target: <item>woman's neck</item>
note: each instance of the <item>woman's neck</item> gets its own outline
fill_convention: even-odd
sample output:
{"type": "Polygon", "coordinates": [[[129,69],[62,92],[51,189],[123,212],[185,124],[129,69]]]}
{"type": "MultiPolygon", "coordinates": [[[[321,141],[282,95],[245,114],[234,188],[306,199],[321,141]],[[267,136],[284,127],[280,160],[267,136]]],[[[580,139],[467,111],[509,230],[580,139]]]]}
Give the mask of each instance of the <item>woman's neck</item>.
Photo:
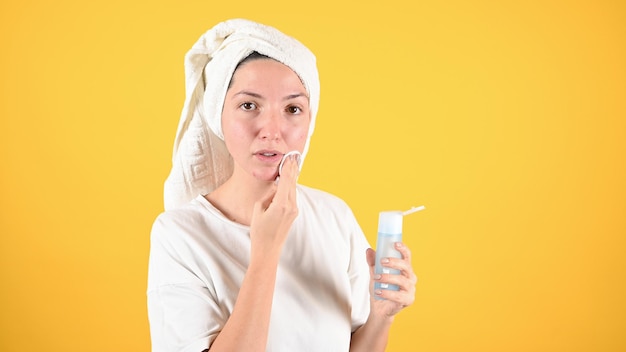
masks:
{"type": "Polygon", "coordinates": [[[250,177],[243,179],[233,174],[226,182],[205,197],[214,206],[228,218],[232,221],[249,226],[251,222],[254,204],[266,194],[270,188],[274,186],[273,182],[261,181],[250,177]]]}

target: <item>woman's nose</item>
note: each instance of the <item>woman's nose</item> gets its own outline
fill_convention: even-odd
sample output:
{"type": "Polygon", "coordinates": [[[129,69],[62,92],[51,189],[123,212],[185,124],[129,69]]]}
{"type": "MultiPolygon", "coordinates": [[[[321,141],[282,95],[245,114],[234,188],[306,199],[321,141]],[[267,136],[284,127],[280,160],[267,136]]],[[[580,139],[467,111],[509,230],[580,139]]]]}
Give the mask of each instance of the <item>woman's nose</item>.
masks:
{"type": "Polygon", "coordinates": [[[280,115],[277,113],[269,113],[260,120],[261,124],[260,125],[259,137],[262,139],[276,140],[280,138],[280,115]]]}

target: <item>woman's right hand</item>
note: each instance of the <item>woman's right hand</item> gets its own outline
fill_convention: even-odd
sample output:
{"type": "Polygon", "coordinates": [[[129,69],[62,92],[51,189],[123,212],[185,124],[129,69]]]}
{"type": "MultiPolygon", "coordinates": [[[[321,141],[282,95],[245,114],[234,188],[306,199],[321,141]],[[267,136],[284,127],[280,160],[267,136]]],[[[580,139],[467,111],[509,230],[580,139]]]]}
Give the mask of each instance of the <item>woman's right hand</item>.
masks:
{"type": "Polygon", "coordinates": [[[281,252],[290,229],[298,213],[296,201],[296,181],[299,169],[295,158],[286,158],[278,185],[272,184],[267,194],[254,205],[250,228],[251,247],[250,262],[240,287],[236,302],[231,314],[226,323],[211,346],[211,351],[264,351],[267,344],[270,319],[278,266],[281,252]]]}
{"type": "Polygon", "coordinates": [[[273,255],[279,255],[289,232],[290,228],[298,214],[298,210],[296,200],[296,184],[299,168],[296,155],[289,155],[283,165],[280,180],[277,185],[273,185],[266,195],[261,199],[255,203],[252,216],[250,233],[251,239],[251,253],[254,257],[255,252],[262,256],[273,255]]]}

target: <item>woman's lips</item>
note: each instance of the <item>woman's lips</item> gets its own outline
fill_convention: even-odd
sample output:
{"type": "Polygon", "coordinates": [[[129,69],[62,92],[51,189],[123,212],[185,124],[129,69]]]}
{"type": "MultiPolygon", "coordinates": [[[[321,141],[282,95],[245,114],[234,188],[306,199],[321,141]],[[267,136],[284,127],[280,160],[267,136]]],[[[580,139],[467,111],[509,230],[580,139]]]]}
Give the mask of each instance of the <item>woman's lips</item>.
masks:
{"type": "Polygon", "coordinates": [[[279,160],[282,160],[283,155],[284,154],[277,151],[260,151],[255,153],[256,157],[263,162],[272,163],[277,163],[281,161],[279,160]]]}

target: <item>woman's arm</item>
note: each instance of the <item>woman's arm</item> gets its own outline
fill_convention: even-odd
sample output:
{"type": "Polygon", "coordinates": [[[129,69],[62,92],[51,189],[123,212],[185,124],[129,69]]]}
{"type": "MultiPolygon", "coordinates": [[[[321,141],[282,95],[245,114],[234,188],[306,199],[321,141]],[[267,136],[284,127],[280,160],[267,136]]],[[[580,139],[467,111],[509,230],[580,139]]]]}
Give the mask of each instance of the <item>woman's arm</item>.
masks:
{"type": "Polygon", "coordinates": [[[264,198],[255,204],[250,229],[251,244],[250,263],[241,285],[239,293],[231,315],[210,348],[210,352],[218,352],[222,351],[233,352],[241,351],[250,352],[265,352],[266,348],[279,258],[290,228],[298,213],[296,202],[296,180],[298,169],[296,160],[292,158],[285,163],[279,185],[272,188],[264,198]]]}
{"type": "Polygon", "coordinates": [[[352,335],[350,347],[350,352],[372,352],[385,351],[387,345],[390,327],[393,321],[393,316],[386,319],[376,319],[371,314],[365,324],[358,328],[352,335]]]}
{"type": "Polygon", "coordinates": [[[396,275],[388,274],[374,274],[375,250],[368,249],[366,255],[370,271],[370,313],[366,323],[356,330],[352,335],[350,352],[381,352],[385,350],[388,341],[389,331],[396,314],[414,302],[417,278],[413,271],[411,264],[411,254],[409,249],[398,241],[396,248],[402,255],[402,259],[392,258],[382,258],[382,266],[400,270],[400,274],[396,275]],[[399,286],[399,291],[383,290],[374,290],[374,282],[393,284],[399,286]],[[374,296],[384,298],[384,300],[376,300],[374,296]]]}
{"type": "Polygon", "coordinates": [[[269,254],[262,258],[258,256],[251,258],[250,264],[246,273],[231,315],[221,331],[210,348],[210,352],[225,351],[265,351],[266,349],[269,326],[278,261],[278,256],[269,254]]]}

